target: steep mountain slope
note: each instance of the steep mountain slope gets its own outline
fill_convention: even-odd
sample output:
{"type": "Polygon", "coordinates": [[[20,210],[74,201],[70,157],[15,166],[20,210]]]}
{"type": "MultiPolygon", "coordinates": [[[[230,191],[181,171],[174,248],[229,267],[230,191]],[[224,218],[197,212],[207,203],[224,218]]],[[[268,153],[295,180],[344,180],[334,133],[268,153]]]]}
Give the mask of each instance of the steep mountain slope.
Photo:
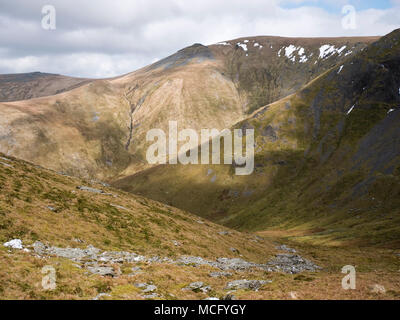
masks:
{"type": "Polygon", "coordinates": [[[88,83],[93,80],[87,79],[70,77],[54,74],[35,72],[33,73],[7,74],[0,75],[0,102],[5,102],[23,100],[39,97],[48,96],[71,90],[75,88],[88,83]]]}
{"type": "Polygon", "coordinates": [[[400,175],[400,142],[399,138],[400,104],[400,30],[396,30],[355,55],[348,58],[311,82],[298,92],[258,110],[250,117],[234,126],[236,128],[255,128],[255,172],[248,176],[236,176],[231,165],[195,165],[159,166],[118,181],[115,185],[125,190],[144,195],[184,209],[235,228],[250,230],[261,230],[269,228],[296,228],[302,230],[312,230],[312,241],[322,242],[336,240],[344,242],[377,243],[396,246],[400,243],[400,175]]]}
{"type": "Polygon", "coordinates": [[[242,299],[397,299],[400,293],[399,257],[388,249],[328,248],[313,247],[297,244],[295,249],[285,246],[278,246],[277,240],[286,241],[278,236],[264,235],[268,238],[227,229],[175,208],[96,183],[62,175],[17,159],[0,154],[0,299],[195,299],[236,297],[242,299]],[[342,266],[349,263],[357,266],[357,290],[337,290],[343,276],[340,271],[342,266]],[[384,286],[388,292],[378,295],[369,288],[377,283],[384,286]]]}
{"type": "Polygon", "coordinates": [[[358,52],[376,38],[325,38],[305,39],[270,37],[257,37],[245,39],[239,39],[220,44],[205,46],[197,44],[179,51],[175,54],[145,68],[118,78],[94,81],[73,90],[52,96],[0,104],[0,151],[60,171],[85,177],[93,177],[103,180],[113,180],[117,177],[124,177],[149,167],[145,155],[148,146],[145,139],[148,130],[154,128],[167,130],[169,120],[178,121],[179,128],[191,128],[197,130],[204,128],[224,129],[245,118],[252,110],[291,93],[335,64],[358,52]]]}

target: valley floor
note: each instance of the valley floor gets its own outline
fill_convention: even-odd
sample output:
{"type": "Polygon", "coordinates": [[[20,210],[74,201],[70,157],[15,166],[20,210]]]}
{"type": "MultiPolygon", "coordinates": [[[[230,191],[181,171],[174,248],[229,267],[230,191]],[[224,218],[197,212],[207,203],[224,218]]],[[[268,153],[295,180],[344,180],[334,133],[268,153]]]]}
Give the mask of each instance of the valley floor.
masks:
{"type": "Polygon", "coordinates": [[[196,299],[218,298],[224,299],[400,299],[400,254],[389,249],[321,247],[298,244],[295,240],[287,241],[280,237],[267,233],[263,233],[267,242],[285,241],[289,246],[278,247],[278,254],[290,256],[295,255],[299,252],[323,268],[314,272],[305,271],[297,273],[273,272],[256,268],[235,269],[235,262],[225,269],[206,264],[200,265],[191,260],[174,263],[157,258],[152,261],[140,260],[133,262],[107,260],[107,254],[90,268],[90,262],[48,255],[41,255],[36,251],[26,252],[22,250],[2,248],[0,252],[1,259],[0,286],[2,299],[196,299]],[[346,275],[341,273],[341,268],[346,265],[353,265],[356,269],[356,290],[346,290],[342,289],[342,278],[346,275]],[[42,286],[43,276],[41,271],[44,266],[53,266],[56,271],[56,290],[44,290],[42,286]],[[296,253],[287,253],[286,249],[290,250],[289,244],[297,248],[296,253]]]}
{"type": "Polygon", "coordinates": [[[266,231],[255,233],[238,232],[161,203],[123,192],[96,181],[85,181],[36,166],[5,155],[0,155],[0,299],[235,299],[400,299],[400,252],[391,248],[367,247],[345,244],[316,242],[312,232],[288,231],[266,231]],[[345,264],[356,267],[356,290],[342,290],[342,268],[345,264]]]}

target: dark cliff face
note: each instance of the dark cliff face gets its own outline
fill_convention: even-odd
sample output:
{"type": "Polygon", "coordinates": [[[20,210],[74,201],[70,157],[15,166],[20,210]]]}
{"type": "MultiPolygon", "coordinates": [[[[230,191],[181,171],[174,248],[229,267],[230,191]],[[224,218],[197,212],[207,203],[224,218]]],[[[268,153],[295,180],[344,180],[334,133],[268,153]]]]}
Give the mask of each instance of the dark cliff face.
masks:
{"type": "Polygon", "coordinates": [[[212,46],[213,50],[222,55],[226,74],[235,82],[240,93],[244,96],[245,104],[245,110],[250,114],[261,106],[269,104],[297,91],[310,81],[339,63],[360,52],[369,44],[379,38],[291,38],[269,37],[256,37],[239,39],[212,46]]]}

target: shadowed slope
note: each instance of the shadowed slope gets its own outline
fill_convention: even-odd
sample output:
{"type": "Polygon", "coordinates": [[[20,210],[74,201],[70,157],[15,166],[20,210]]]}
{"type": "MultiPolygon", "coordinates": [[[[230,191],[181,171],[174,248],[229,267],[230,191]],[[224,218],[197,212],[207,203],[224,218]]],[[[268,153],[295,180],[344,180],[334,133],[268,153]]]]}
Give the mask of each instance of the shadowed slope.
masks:
{"type": "Polygon", "coordinates": [[[297,93],[259,110],[250,117],[234,126],[236,128],[254,128],[256,135],[255,171],[252,175],[243,177],[234,175],[233,167],[228,165],[160,166],[118,181],[115,185],[129,191],[142,194],[236,228],[248,230],[260,230],[277,227],[319,230],[315,238],[322,242],[337,239],[396,245],[399,241],[400,143],[399,139],[400,71],[400,31],[396,30],[368,47],[360,53],[347,59],[313,81],[297,93]]]}

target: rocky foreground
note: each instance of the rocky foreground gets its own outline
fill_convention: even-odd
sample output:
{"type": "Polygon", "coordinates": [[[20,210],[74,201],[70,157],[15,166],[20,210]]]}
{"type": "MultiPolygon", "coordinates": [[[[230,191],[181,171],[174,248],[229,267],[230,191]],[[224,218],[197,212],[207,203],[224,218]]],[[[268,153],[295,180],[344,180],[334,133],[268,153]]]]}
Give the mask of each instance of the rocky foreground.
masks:
{"type": "MultiPolygon", "coordinates": [[[[116,265],[141,263],[150,264],[163,263],[186,266],[192,266],[196,268],[203,266],[207,266],[220,270],[209,273],[209,276],[214,278],[233,277],[232,271],[238,272],[247,271],[254,268],[268,272],[280,272],[294,274],[307,271],[314,272],[322,268],[297,254],[295,249],[289,248],[283,245],[276,248],[288,253],[278,254],[272,259],[263,264],[250,262],[240,258],[228,258],[222,257],[218,258],[214,261],[195,256],[181,256],[176,259],[172,259],[167,257],[139,255],[133,252],[121,251],[103,251],[89,244],[86,249],[68,247],[64,248],[48,245],[37,240],[32,246],[24,247],[21,240],[17,239],[13,239],[3,245],[12,249],[23,250],[39,258],[45,259],[51,257],[65,258],[75,262],[76,267],[87,270],[87,274],[94,274],[106,277],[116,277],[120,276],[120,269],[116,265]]],[[[225,289],[231,292],[239,289],[252,290],[256,291],[264,285],[273,282],[270,280],[251,280],[241,279],[228,282],[225,289]]],[[[142,297],[148,299],[157,298],[161,296],[156,293],[157,285],[150,283],[135,283],[135,287],[142,289],[142,297]]],[[[190,290],[196,292],[208,293],[213,289],[205,284],[201,281],[190,283],[191,284],[181,290],[190,290]]],[[[143,272],[139,266],[133,266],[131,274],[133,276],[138,273],[143,272]]],[[[101,293],[94,298],[97,299],[108,295],[101,293]]],[[[229,294],[224,298],[229,299],[234,299],[233,294],[229,294]]],[[[214,296],[209,299],[216,299],[214,296]]]]}

